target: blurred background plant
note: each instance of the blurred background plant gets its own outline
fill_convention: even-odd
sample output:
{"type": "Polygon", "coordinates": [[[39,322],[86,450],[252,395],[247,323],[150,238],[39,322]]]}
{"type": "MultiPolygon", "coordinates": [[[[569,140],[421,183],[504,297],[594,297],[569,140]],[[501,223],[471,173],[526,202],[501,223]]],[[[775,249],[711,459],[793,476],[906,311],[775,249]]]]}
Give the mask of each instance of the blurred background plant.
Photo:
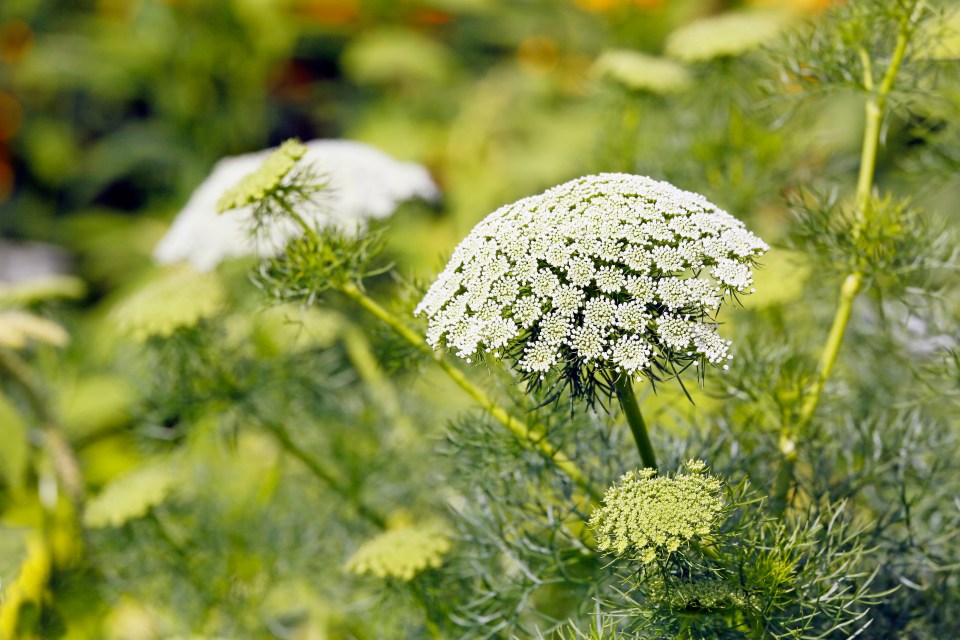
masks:
{"type": "Polygon", "coordinates": [[[0,638],[472,638],[795,637],[946,638],[960,628],[957,474],[960,386],[956,257],[960,16],[951,2],[788,0],[3,0],[0,17],[0,638]],[[727,491],[727,521],[688,551],[650,564],[598,556],[590,528],[591,500],[641,462],[620,417],[538,404],[503,367],[442,364],[381,321],[386,317],[422,336],[412,310],[456,243],[490,210],[581,175],[603,171],[641,173],[699,193],[735,215],[772,246],[755,275],[757,293],[725,317],[721,332],[738,346],[731,370],[679,388],[637,389],[663,471],[702,457],[727,491]],[[412,200],[359,237],[320,234],[332,257],[361,257],[362,266],[329,286],[341,261],[238,258],[200,275],[184,265],[155,266],[152,251],[216,160],[278,144],[289,137],[354,139],[428,168],[443,201],[412,200]]]}

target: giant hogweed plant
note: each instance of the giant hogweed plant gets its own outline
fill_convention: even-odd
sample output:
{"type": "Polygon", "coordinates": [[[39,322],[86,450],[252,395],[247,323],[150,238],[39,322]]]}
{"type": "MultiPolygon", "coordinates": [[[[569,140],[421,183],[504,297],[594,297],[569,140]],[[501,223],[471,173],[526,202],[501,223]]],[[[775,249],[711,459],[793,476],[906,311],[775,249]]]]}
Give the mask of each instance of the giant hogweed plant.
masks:
{"type": "MultiPolygon", "coordinates": [[[[238,636],[291,633],[291,597],[261,576],[308,579],[347,612],[313,614],[349,637],[768,638],[940,638],[955,631],[960,600],[956,531],[957,378],[956,336],[956,263],[949,225],[920,211],[903,191],[914,163],[884,159],[884,138],[946,110],[939,97],[956,84],[954,63],[930,43],[941,34],[940,11],[926,2],[858,0],[757,53],[773,28],[734,43],[700,24],[696,55],[684,56],[679,34],[666,52],[691,66],[655,65],[657,71],[685,75],[670,91],[693,91],[689,74],[736,76],[740,55],[772,77],[763,112],[852,91],[864,105],[864,127],[853,185],[826,170],[845,164],[802,157],[821,177],[781,185],[795,214],[787,240],[816,274],[800,298],[750,313],[750,295],[769,246],[749,226],[696,192],[627,172],[581,177],[499,209],[471,230],[431,286],[407,286],[401,303],[379,301],[397,288],[383,252],[385,227],[343,224],[307,146],[288,142],[220,200],[221,214],[194,214],[204,228],[236,226],[239,215],[260,235],[216,248],[219,256],[260,251],[251,279],[265,298],[336,328],[337,338],[281,353],[250,352],[222,312],[228,296],[217,276],[173,269],[153,287],[182,299],[173,318],[157,318],[148,288],[115,312],[152,357],[141,421],[164,433],[164,463],[126,482],[145,486],[132,511],[118,515],[106,490],[84,512],[107,582],[122,593],[141,579],[123,553],[131,540],[153,540],[157,552],[145,572],[168,576],[166,607],[180,612],[192,631],[238,636]],[[247,514],[221,513],[199,460],[211,425],[237,442],[243,433],[261,434],[312,479],[306,496],[327,496],[317,514],[280,525],[266,503],[303,506],[304,486],[262,479],[247,514]],[[435,418],[424,401],[402,400],[375,360],[386,352],[408,370],[433,367],[477,404],[449,425],[437,452],[409,444],[435,418]],[[719,402],[679,428],[645,418],[639,397],[700,384],[719,402]],[[208,559],[191,561],[188,550],[216,537],[226,522],[236,529],[208,559]],[[357,317],[357,309],[394,335],[386,340],[357,317]],[[440,456],[430,473],[412,457],[440,456]],[[882,190],[877,167],[898,179],[882,190]],[[196,474],[194,489],[176,478],[196,474]]],[[[662,174],[691,176],[688,161],[666,157],[662,174]]],[[[775,133],[779,141],[804,134],[800,114],[775,133]]],[[[741,101],[719,105],[732,118],[748,118],[741,101]]],[[[756,192],[739,183],[731,188],[740,205],[756,192]]],[[[927,160],[946,135],[921,140],[927,160]]],[[[752,142],[742,139],[729,160],[736,166],[752,142]]],[[[179,244],[169,239],[161,252],[168,262],[179,244]]],[[[723,194],[722,175],[703,188],[723,194]]]]}

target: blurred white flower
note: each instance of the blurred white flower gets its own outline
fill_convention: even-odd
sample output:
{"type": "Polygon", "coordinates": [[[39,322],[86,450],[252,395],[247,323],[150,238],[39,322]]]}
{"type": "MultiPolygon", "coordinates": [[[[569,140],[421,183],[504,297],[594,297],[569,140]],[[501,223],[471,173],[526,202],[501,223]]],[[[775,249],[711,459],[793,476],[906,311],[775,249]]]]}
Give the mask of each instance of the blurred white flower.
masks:
{"type": "MultiPolygon", "coordinates": [[[[217,214],[217,204],[223,194],[259,167],[273,150],[267,150],[222,159],[214,167],[210,175],[194,192],[154,251],[156,261],[164,264],[187,260],[198,270],[209,271],[225,259],[250,255],[275,255],[281,251],[288,240],[302,232],[291,219],[276,220],[254,233],[253,210],[249,207],[217,214]]],[[[350,231],[368,219],[385,218],[394,212],[399,203],[416,198],[435,201],[440,194],[426,169],[418,164],[398,161],[380,150],[365,144],[346,140],[314,140],[306,143],[308,150],[301,162],[311,164],[316,173],[328,182],[328,187],[315,198],[320,206],[311,208],[309,221],[319,228],[334,225],[350,231]]]]}
{"type": "Polygon", "coordinates": [[[725,297],[752,292],[752,262],[769,247],[738,220],[701,196],[646,177],[623,174],[603,174],[577,179],[499,209],[479,223],[459,246],[415,312],[429,317],[427,342],[435,348],[444,344],[469,361],[479,352],[506,353],[516,359],[521,371],[541,376],[557,367],[582,380],[578,370],[582,366],[608,372],[607,379],[622,372],[632,376],[675,371],[673,365],[726,362],[730,343],[718,336],[715,315],[725,297]]]}

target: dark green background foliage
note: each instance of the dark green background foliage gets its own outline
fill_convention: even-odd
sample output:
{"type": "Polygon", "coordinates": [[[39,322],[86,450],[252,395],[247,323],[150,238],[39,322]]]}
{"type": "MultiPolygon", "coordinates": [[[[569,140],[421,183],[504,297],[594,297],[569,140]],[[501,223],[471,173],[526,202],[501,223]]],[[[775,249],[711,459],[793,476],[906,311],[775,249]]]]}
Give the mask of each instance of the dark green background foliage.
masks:
{"type": "Polygon", "coordinates": [[[942,639],[960,635],[960,473],[960,329],[957,264],[960,25],[951,2],[880,0],[750,2],[679,0],[5,0],[0,5],[0,459],[0,637],[41,638],[149,640],[175,638],[811,638],[942,639]],[[586,484],[603,490],[641,462],[615,401],[602,398],[590,409],[566,397],[544,398],[495,358],[472,366],[428,354],[379,321],[371,299],[419,336],[426,328],[413,309],[458,241],[489,211],[577,176],[606,171],[641,173],[702,194],[740,219],[772,246],[755,273],[757,292],[720,316],[722,334],[733,341],[731,366],[636,388],[662,471],[673,473],[689,459],[703,459],[727,487],[728,516],[716,533],[650,565],[594,552],[586,484]],[[119,327],[113,310],[167,273],[150,259],[156,242],[217,159],[277,144],[288,137],[355,139],[427,167],[444,195],[438,204],[408,203],[359,239],[336,231],[301,237],[276,259],[225,261],[214,273],[219,309],[166,335],[133,342],[119,327]],[[701,17],[772,9],[783,11],[781,36],[735,55],[677,62],[688,80],[670,93],[647,90],[593,65],[604,52],[627,49],[663,58],[675,32],[701,17]],[[425,522],[452,542],[441,563],[407,580],[354,575],[345,566],[359,547],[382,532],[425,522]],[[65,327],[70,344],[6,345],[3,313],[28,311],[65,327]],[[55,280],[9,282],[28,242],[59,247],[55,280]],[[585,474],[580,482],[515,435],[521,429],[559,449],[585,474]],[[459,374],[515,416],[514,434],[458,386],[459,374]],[[744,600],[688,597],[704,585],[725,585],[744,600]],[[57,437],[79,462],[74,483],[65,477],[57,437]],[[827,338],[843,315],[840,344],[827,338]]]}

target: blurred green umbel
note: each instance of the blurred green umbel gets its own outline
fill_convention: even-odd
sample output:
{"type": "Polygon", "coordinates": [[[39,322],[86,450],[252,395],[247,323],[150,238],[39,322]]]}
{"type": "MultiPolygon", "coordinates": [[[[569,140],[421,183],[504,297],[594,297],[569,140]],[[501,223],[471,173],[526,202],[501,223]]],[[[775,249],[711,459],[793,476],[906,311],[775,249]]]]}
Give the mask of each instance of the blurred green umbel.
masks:
{"type": "Polygon", "coordinates": [[[354,553],[346,564],[346,570],[357,575],[369,575],[381,578],[393,578],[407,583],[423,571],[441,566],[443,559],[453,546],[448,536],[441,527],[433,524],[413,524],[390,529],[363,543],[354,553]]]}
{"type": "Polygon", "coordinates": [[[111,311],[109,317],[121,332],[127,334],[137,341],[144,341],[152,337],[168,337],[178,329],[196,326],[200,320],[211,317],[223,309],[226,297],[226,291],[218,276],[213,273],[201,273],[186,265],[180,265],[162,270],[131,294],[119,301],[111,311]]]}
{"type": "Polygon", "coordinates": [[[685,89],[692,84],[692,77],[683,65],[672,60],[660,58],[632,50],[618,49],[607,51],[600,55],[594,63],[592,69],[593,74],[601,78],[617,82],[630,90],[648,92],[652,94],[668,94],[685,89]]]}

